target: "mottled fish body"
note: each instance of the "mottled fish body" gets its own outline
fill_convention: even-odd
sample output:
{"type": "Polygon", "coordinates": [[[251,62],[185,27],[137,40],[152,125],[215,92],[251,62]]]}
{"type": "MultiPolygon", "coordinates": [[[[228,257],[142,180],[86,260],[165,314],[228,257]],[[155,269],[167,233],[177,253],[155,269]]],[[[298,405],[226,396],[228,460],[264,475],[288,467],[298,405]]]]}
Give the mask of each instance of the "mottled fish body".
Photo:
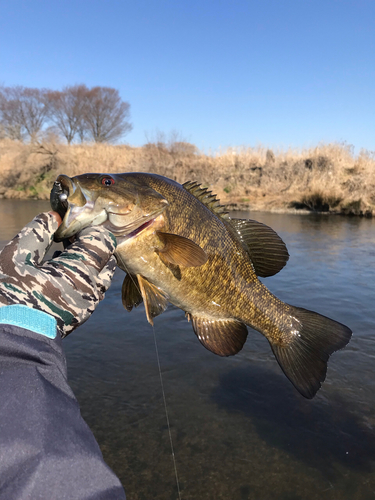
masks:
{"type": "Polygon", "coordinates": [[[199,340],[207,349],[221,356],[233,355],[241,350],[247,338],[247,325],[262,333],[268,340],[283,371],[299,391],[307,398],[313,397],[325,378],[329,355],[346,345],[350,339],[351,331],[346,326],[313,312],[286,304],[273,295],[257,277],[274,275],[287,263],[288,255],[285,245],[272,229],[256,221],[230,219],[224,209],[212,194],[193,182],[183,185],[161,176],[144,173],[125,173],[121,174],[86,174],[70,179],[64,175],[58,178],[51,195],[52,207],[66,214],[56,236],[61,239],[71,236],[83,227],[92,224],[103,224],[115,233],[118,243],[116,254],[119,267],[127,273],[122,290],[123,303],[128,311],[144,301],[148,322],[166,309],[168,301],[185,311],[199,340]]]}

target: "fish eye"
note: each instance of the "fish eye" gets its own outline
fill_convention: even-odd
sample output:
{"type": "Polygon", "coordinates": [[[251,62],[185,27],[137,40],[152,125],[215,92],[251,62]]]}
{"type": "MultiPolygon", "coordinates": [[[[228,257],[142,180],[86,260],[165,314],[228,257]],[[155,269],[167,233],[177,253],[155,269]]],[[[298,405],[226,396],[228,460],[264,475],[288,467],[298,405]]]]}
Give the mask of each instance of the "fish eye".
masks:
{"type": "Polygon", "coordinates": [[[113,178],[109,177],[104,177],[101,182],[102,184],[103,185],[108,187],[114,184],[115,182],[113,178]]]}

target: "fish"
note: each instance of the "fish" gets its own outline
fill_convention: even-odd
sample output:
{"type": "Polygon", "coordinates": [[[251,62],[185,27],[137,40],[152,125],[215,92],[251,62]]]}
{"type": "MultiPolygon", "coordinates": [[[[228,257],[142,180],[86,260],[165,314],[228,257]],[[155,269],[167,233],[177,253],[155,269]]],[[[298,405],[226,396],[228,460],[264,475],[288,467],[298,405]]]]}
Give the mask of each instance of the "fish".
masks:
{"type": "Polygon", "coordinates": [[[55,236],[56,241],[63,241],[90,225],[102,225],[110,230],[117,239],[116,257],[118,266],[126,273],[122,287],[122,303],[129,312],[143,302],[148,322],[153,324],[154,318],[163,313],[170,303],[183,310],[201,344],[214,354],[225,357],[237,354],[244,346],[250,327],[266,337],[283,372],[303,397],[310,399],[315,396],[326,376],[328,359],[332,353],[347,346],[352,334],[350,328],[318,313],[285,303],[274,295],[259,278],[275,275],[286,265],[289,255],[285,244],[273,229],[255,220],[231,218],[226,209],[213,193],[193,180],[182,184],[162,176],[150,173],[131,173],[109,174],[89,173],[70,178],[64,175],[57,177],[51,192],[51,205],[64,219],[55,236]]]}

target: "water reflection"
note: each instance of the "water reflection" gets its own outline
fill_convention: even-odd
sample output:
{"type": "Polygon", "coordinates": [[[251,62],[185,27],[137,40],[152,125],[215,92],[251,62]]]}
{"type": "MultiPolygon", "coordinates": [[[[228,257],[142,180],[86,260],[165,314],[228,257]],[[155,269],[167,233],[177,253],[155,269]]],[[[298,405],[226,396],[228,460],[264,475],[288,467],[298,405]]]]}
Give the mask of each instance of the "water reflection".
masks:
{"type": "Polygon", "coordinates": [[[271,447],[277,447],[309,466],[317,469],[329,480],[340,480],[341,474],[337,469],[337,461],[345,467],[371,473],[375,459],[375,434],[362,415],[356,413],[356,409],[352,402],[341,397],[339,393],[330,395],[330,397],[318,397],[312,401],[305,400],[298,395],[292,386],[286,385],[283,375],[262,369],[259,365],[255,366],[251,366],[237,368],[220,376],[219,384],[212,393],[213,401],[220,407],[229,412],[240,412],[252,421],[260,437],[271,447]],[[266,389],[268,398],[263,397],[266,389]]]}

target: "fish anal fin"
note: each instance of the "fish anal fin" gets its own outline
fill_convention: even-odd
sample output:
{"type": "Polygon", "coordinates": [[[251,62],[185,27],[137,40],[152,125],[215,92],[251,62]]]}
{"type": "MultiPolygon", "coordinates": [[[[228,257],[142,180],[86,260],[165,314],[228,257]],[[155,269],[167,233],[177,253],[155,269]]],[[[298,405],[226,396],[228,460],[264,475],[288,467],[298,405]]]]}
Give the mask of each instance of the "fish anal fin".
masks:
{"type": "Polygon", "coordinates": [[[192,267],[197,267],[203,265],[207,260],[207,254],[201,247],[191,240],[187,238],[174,234],[157,231],[156,233],[160,240],[164,246],[156,251],[164,263],[169,263],[175,266],[192,267]]]}
{"type": "Polygon", "coordinates": [[[248,253],[253,264],[256,274],[261,277],[268,277],[277,274],[286,264],[289,258],[289,254],[283,241],[273,229],[266,225],[256,221],[248,219],[231,219],[229,223],[235,231],[237,238],[239,238],[243,246],[248,253]]]}
{"type": "Polygon", "coordinates": [[[220,204],[220,200],[217,199],[215,194],[214,194],[206,188],[200,188],[201,184],[194,181],[188,181],[183,184],[183,186],[185,189],[202,203],[213,213],[223,219],[229,219],[228,212],[226,209],[226,207],[220,204]]]}
{"type": "Polygon", "coordinates": [[[222,356],[229,356],[237,354],[242,348],[246,340],[248,332],[246,327],[243,323],[233,320],[212,320],[199,317],[195,317],[190,313],[187,318],[192,321],[194,331],[202,345],[215,354],[222,356]]]}
{"type": "Polygon", "coordinates": [[[153,326],[153,318],[161,314],[167,308],[168,302],[168,298],[166,294],[160,289],[156,286],[151,283],[145,278],[138,274],[137,277],[145,307],[146,314],[148,322],[153,326]]]}
{"type": "Polygon", "coordinates": [[[123,282],[122,289],[122,302],[125,309],[130,312],[134,306],[135,308],[142,303],[142,295],[141,295],[137,278],[135,275],[126,274],[123,282]]]}
{"type": "Polygon", "coordinates": [[[275,343],[269,338],[272,349],[278,362],[285,374],[296,388],[305,398],[312,399],[319,389],[326,376],[328,359],[332,353],[344,347],[349,342],[352,333],[350,329],[344,325],[319,314],[305,309],[289,306],[292,310],[291,315],[294,324],[291,341],[284,343],[275,343]]]}

